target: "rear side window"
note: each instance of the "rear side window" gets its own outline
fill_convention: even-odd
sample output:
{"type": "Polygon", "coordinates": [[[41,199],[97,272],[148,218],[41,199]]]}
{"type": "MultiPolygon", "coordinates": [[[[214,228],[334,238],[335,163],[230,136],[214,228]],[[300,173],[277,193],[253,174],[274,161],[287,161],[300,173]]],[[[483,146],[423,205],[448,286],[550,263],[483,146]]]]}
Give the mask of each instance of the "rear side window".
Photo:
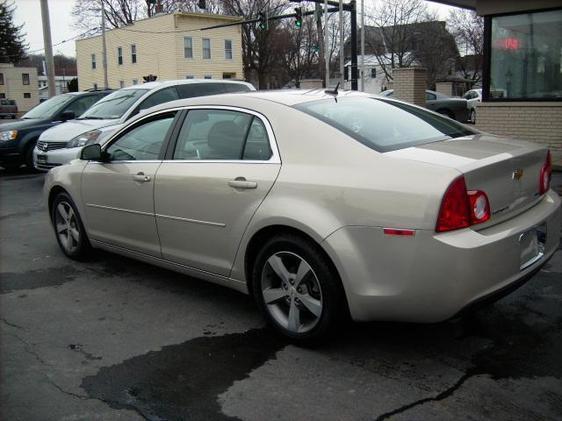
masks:
{"type": "Polygon", "coordinates": [[[410,105],[385,99],[368,97],[357,97],[355,98],[339,98],[337,102],[333,99],[308,102],[298,104],[295,108],[315,117],[345,133],[350,137],[379,152],[385,152],[440,140],[476,134],[473,130],[451,120],[410,105]]]}
{"type": "Polygon", "coordinates": [[[267,160],[272,156],[267,132],[261,120],[252,115],[236,111],[218,110],[191,110],[186,117],[179,134],[173,158],[177,160],[267,160]]]}

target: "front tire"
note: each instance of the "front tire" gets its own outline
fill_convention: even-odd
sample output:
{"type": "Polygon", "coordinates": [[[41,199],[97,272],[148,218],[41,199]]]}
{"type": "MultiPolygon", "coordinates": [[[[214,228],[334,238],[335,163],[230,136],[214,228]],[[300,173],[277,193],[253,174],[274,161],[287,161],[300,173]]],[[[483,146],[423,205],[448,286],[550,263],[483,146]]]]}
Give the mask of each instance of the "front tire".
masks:
{"type": "Polygon", "coordinates": [[[300,342],[309,342],[325,337],[334,330],[346,314],[345,299],[340,279],[329,259],[313,242],[292,234],[283,234],[271,238],[257,255],[252,273],[253,293],[259,307],[273,328],[288,338],[300,342]]]}
{"type": "Polygon", "coordinates": [[[52,202],[51,211],[51,218],[59,246],[65,255],[72,259],[78,260],[82,260],[86,257],[91,248],[83,225],[80,216],[76,207],[69,195],[65,193],[59,193],[52,202]]]}
{"type": "Polygon", "coordinates": [[[34,142],[30,145],[29,145],[25,151],[25,164],[27,168],[34,171],[35,169],[33,159],[33,152],[36,145],[36,142],[34,142]]]}

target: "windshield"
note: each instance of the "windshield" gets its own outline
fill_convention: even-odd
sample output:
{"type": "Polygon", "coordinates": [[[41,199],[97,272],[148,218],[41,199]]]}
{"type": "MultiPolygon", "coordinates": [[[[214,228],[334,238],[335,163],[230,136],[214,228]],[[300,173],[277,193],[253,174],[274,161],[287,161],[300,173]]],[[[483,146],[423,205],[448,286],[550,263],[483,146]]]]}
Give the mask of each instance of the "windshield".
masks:
{"type": "Polygon", "coordinates": [[[295,108],[307,113],[340,130],[354,139],[379,152],[385,152],[440,140],[476,134],[476,132],[452,120],[404,103],[379,98],[365,97],[355,97],[315,101],[298,104],[295,108]]]}
{"type": "Polygon", "coordinates": [[[120,119],[127,110],[143,95],[149,90],[147,89],[125,89],[114,92],[98,102],[78,118],[81,119],[120,119]]]}
{"type": "Polygon", "coordinates": [[[49,118],[53,116],[59,111],[61,107],[65,105],[76,97],[73,95],[63,94],[51,98],[39,104],[22,116],[23,119],[44,119],[49,118]]]}

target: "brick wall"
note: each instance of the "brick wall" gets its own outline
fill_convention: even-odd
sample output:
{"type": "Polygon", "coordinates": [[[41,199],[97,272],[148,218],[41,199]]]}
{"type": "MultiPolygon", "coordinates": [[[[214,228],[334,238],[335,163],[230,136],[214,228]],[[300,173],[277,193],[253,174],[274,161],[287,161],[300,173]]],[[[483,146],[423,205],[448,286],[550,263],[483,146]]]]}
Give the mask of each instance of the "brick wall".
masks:
{"type": "Polygon", "coordinates": [[[543,144],[551,149],[554,163],[558,168],[562,167],[562,102],[516,102],[494,103],[478,103],[476,127],[480,130],[498,135],[507,136],[543,144]]]}
{"type": "Polygon", "coordinates": [[[419,67],[410,67],[408,68],[399,68],[393,69],[393,76],[394,98],[409,102],[421,106],[425,107],[426,103],[425,93],[426,85],[426,69],[419,67]]]}

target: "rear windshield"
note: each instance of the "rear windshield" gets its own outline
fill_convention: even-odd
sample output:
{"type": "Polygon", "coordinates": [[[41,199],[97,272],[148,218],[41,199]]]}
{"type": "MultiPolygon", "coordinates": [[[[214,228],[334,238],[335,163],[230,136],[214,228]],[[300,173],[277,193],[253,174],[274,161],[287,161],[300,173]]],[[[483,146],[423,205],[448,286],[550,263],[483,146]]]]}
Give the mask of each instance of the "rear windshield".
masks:
{"type": "Polygon", "coordinates": [[[132,105],[149,90],[147,89],[121,89],[107,96],[98,102],[81,115],[79,119],[118,119],[122,117],[125,112],[129,110],[132,105]]]}
{"type": "Polygon", "coordinates": [[[295,108],[315,117],[328,124],[340,130],[354,139],[379,152],[385,152],[436,141],[476,134],[476,132],[450,119],[429,112],[410,105],[380,98],[364,97],[329,99],[298,104],[295,108]]]}

